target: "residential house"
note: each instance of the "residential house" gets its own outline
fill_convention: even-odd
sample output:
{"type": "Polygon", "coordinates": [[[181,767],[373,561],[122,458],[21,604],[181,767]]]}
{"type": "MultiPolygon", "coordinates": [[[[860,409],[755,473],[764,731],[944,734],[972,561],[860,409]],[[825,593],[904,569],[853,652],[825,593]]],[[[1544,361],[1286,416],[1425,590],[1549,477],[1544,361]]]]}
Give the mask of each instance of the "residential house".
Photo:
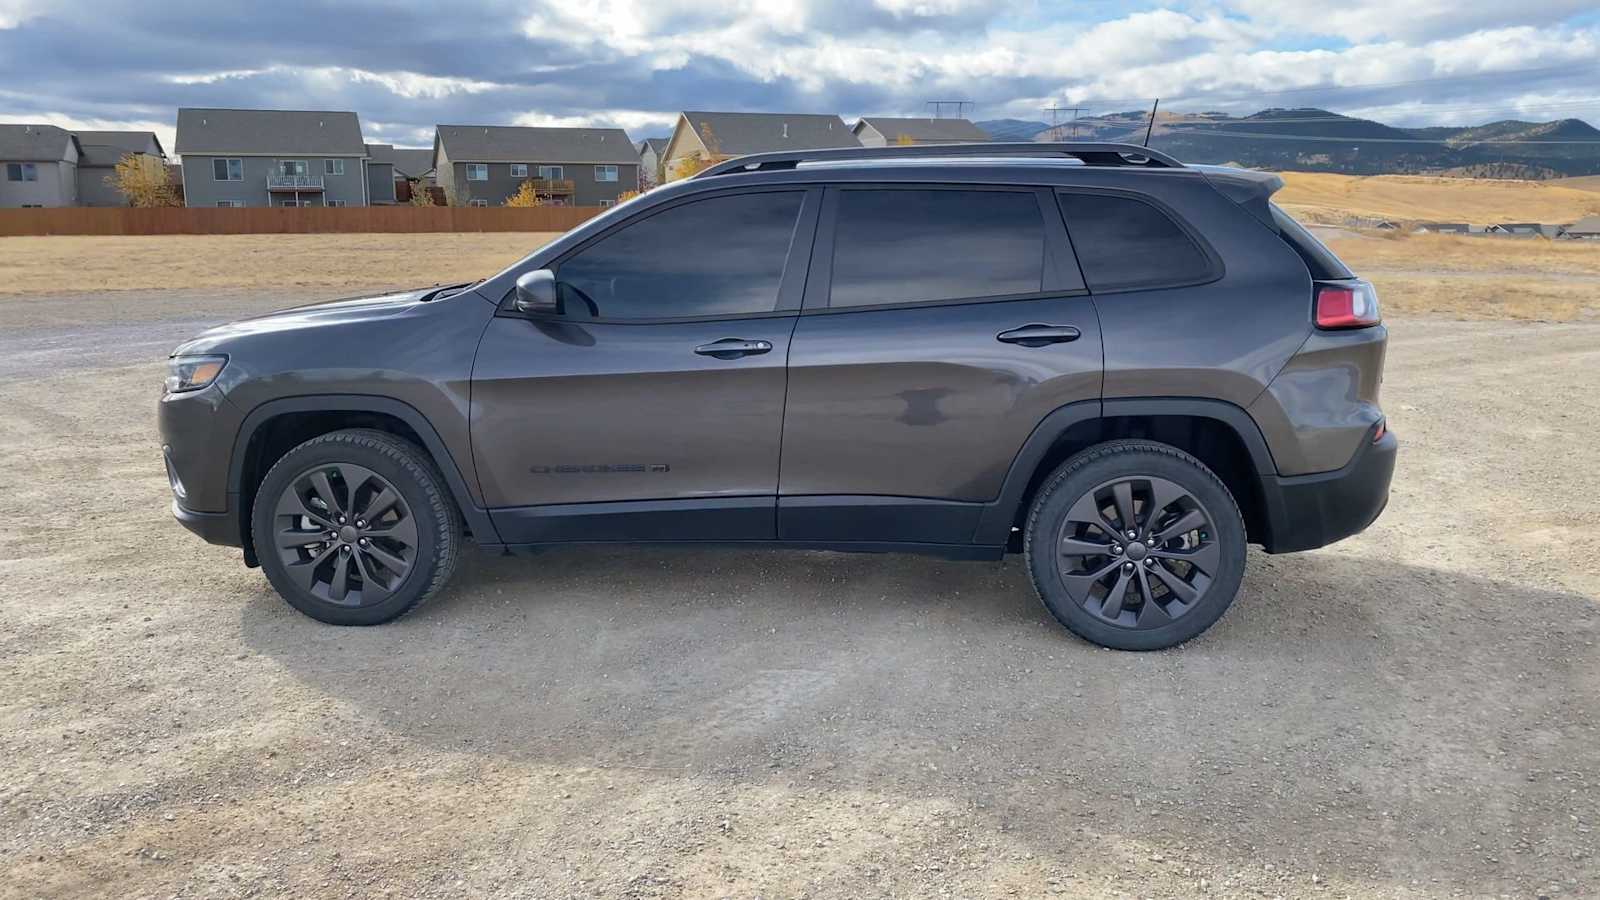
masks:
{"type": "Polygon", "coordinates": [[[858,147],[862,144],[837,115],[684,111],[680,115],[668,144],[662,164],[666,180],[684,177],[696,165],[709,161],[762,152],[858,147]]]}
{"type": "Polygon", "coordinates": [[[1448,223],[1425,222],[1417,224],[1413,233],[1463,234],[1469,234],[1472,228],[1466,223],[1448,223]]]}
{"type": "Polygon", "coordinates": [[[1538,223],[1501,223],[1494,226],[1489,230],[1493,233],[1517,236],[1533,237],[1542,235],[1542,226],[1538,223]]]}
{"type": "Polygon", "coordinates": [[[165,165],[166,154],[155,133],[146,131],[75,131],[82,151],[76,174],[79,205],[95,207],[118,207],[128,205],[128,200],[115,186],[112,180],[115,166],[127,155],[146,155],[165,165]]]}
{"type": "Polygon", "coordinates": [[[880,147],[905,144],[945,144],[989,142],[991,136],[967,119],[953,118],[911,118],[863,117],[853,126],[852,131],[864,147],[880,147]]]}
{"type": "Polygon", "coordinates": [[[437,125],[433,154],[435,179],[456,205],[500,206],[531,179],[539,197],[551,205],[612,206],[623,192],[637,190],[639,158],[631,141],[622,129],[461,125],[437,125]]]}
{"type": "Polygon", "coordinates": [[[1564,236],[1569,239],[1582,240],[1600,240],[1600,215],[1587,216],[1564,228],[1564,236]]]}
{"type": "Polygon", "coordinates": [[[388,144],[369,144],[365,145],[368,159],[367,164],[367,187],[369,202],[373,205],[392,205],[397,201],[396,178],[393,155],[394,147],[388,144]]]}
{"type": "Polygon", "coordinates": [[[663,184],[665,180],[662,165],[669,140],[665,138],[650,138],[639,142],[636,146],[640,159],[641,188],[663,184]]]}
{"type": "Polygon", "coordinates": [[[182,108],[178,109],[176,151],[182,158],[185,203],[192,207],[233,206],[360,206],[369,205],[368,156],[357,115],[353,112],[182,108]]]}
{"type": "Polygon", "coordinates": [[[0,207],[63,207],[76,205],[78,197],[77,169],[83,149],[73,134],[56,126],[36,124],[0,124],[0,183],[0,207]]]}
{"type": "Polygon", "coordinates": [[[393,148],[392,153],[396,179],[431,186],[435,184],[435,172],[433,164],[433,152],[431,148],[393,148]]]}

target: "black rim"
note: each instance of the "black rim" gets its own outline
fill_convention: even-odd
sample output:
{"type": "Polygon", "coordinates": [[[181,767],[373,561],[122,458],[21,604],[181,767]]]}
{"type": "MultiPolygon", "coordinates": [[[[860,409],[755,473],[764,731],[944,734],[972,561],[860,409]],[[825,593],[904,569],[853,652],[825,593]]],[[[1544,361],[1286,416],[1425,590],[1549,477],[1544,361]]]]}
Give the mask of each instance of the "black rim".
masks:
{"type": "Polygon", "coordinates": [[[1203,504],[1181,485],[1159,477],[1133,476],[1108,481],[1082,496],[1069,510],[1059,532],[1057,566],[1060,578],[1071,600],[1102,621],[1124,628],[1148,629],[1166,626],[1195,608],[1217,574],[1221,558],[1212,517],[1203,504]]]}
{"type": "Polygon", "coordinates": [[[358,607],[383,602],[404,582],[416,559],[418,536],[416,523],[400,494],[387,480],[367,468],[345,463],[315,465],[296,476],[282,492],[275,509],[274,523],[277,551],[288,575],[299,587],[323,601],[342,606],[358,607]]]}

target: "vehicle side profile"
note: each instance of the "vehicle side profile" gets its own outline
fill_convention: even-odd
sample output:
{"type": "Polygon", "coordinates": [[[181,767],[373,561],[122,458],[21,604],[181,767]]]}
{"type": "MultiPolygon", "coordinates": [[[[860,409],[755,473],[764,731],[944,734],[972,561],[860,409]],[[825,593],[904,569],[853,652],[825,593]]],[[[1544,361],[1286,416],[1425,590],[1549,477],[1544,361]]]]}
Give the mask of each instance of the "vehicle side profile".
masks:
{"type": "Polygon", "coordinates": [[[1239,591],[1249,542],[1276,554],[1320,547],[1365,529],[1386,505],[1397,445],[1377,404],[1387,339],[1373,289],[1269,200],[1281,182],[1273,175],[1182,163],[1148,148],[1109,144],[998,144],[807,151],[736,158],[612,208],[483,282],[305,306],[208,330],[173,352],[159,421],[176,518],[209,542],[238,547],[291,605],[326,623],[365,625],[393,620],[441,589],[466,543],[501,552],[579,543],[666,542],[924,554],[983,561],[1021,552],[1043,603],[1072,632],[1109,648],[1156,649],[1187,641],[1217,621],[1239,591]]]}

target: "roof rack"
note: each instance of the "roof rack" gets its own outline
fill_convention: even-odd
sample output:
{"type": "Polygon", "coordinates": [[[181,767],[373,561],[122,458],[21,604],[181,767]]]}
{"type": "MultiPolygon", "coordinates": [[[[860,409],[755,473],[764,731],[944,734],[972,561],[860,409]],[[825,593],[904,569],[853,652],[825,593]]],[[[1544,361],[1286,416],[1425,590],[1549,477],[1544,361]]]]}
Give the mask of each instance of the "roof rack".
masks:
{"type": "Polygon", "coordinates": [[[865,148],[845,148],[771,152],[746,155],[721,162],[699,172],[693,178],[703,178],[732,173],[792,169],[804,162],[914,158],[982,157],[1049,158],[1072,157],[1089,166],[1117,167],[1184,168],[1183,164],[1169,155],[1137,145],[1121,143],[1029,142],[991,142],[987,143],[934,144],[865,148]]]}

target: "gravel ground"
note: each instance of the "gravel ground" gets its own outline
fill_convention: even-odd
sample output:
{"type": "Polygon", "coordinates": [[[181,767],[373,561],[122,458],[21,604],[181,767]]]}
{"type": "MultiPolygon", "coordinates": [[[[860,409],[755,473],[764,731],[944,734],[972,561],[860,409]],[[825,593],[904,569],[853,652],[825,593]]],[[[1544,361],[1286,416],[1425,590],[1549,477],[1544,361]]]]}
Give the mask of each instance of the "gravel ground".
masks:
{"type": "Polygon", "coordinates": [[[1033,596],[1021,563],[954,563],[909,557],[721,550],[565,550],[523,560],[471,555],[447,593],[416,615],[381,629],[331,629],[293,613],[233,551],[203,545],[170,520],[153,419],[165,348],[202,323],[307,297],[169,293],[0,299],[0,896],[800,897],[929,896],[1347,897],[1594,896],[1600,892],[1600,606],[1595,422],[1600,414],[1600,324],[1394,321],[1385,403],[1403,450],[1390,510],[1368,533],[1327,550],[1282,558],[1252,553],[1240,600],[1209,634],[1175,651],[1136,656],[1095,649],[1057,627],[1033,596]]]}

